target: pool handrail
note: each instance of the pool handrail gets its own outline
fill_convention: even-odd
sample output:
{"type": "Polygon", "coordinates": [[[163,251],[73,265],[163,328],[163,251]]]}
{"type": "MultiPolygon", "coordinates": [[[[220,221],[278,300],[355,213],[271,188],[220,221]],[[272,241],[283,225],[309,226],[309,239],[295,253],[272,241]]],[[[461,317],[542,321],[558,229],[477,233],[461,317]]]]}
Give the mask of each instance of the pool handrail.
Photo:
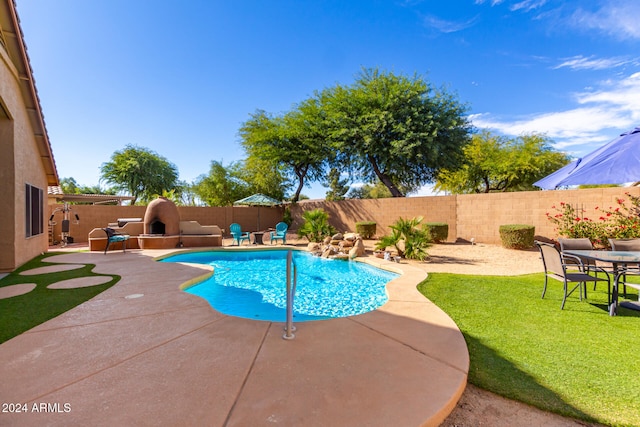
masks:
{"type": "Polygon", "coordinates": [[[295,263],[293,260],[293,252],[290,248],[287,252],[286,281],[286,285],[287,297],[285,334],[283,335],[283,339],[290,340],[295,339],[295,334],[293,333],[296,329],[293,323],[293,304],[297,281],[297,268],[295,263]],[[292,266],[293,268],[293,285],[291,280],[292,272],[292,266]]]}

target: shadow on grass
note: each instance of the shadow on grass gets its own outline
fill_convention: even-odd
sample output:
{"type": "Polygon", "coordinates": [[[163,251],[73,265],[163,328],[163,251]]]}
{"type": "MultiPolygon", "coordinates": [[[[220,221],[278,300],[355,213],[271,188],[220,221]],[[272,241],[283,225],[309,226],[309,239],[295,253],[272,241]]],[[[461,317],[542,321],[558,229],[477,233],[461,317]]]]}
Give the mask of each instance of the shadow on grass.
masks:
{"type": "Polygon", "coordinates": [[[520,401],[543,410],[592,423],[599,422],[595,418],[566,402],[562,397],[540,383],[530,375],[519,368],[510,361],[501,356],[493,349],[474,337],[463,333],[466,342],[469,350],[470,362],[468,381],[474,385],[510,399],[520,401]],[[477,368],[484,365],[484,369],[477,368]]]}
{"type": "Polygon", "coordinates": [[[30,292],[8,298],[0,299],[0,344],[32,328],[69,310],[101,293],[117,283],[120,277],[116,275],[97,274],[92,271],[95,265],[91,264],[85,264],[79,268],[71,270],[33,275],[19,275],[24,271],[46,266],[59,265],[58,263],[47,262],[47,258],[60,253],[51,252],[37,257],[28,262],[15,271],[0,279],[0,287],[12,286],[27,283],[33,283],[37,286],[30,292]],[[110,281],[98,285],[67,289],[49,289],[48,286],[54,283],[66,280],[94,276],[111,277],[110,281]]]}

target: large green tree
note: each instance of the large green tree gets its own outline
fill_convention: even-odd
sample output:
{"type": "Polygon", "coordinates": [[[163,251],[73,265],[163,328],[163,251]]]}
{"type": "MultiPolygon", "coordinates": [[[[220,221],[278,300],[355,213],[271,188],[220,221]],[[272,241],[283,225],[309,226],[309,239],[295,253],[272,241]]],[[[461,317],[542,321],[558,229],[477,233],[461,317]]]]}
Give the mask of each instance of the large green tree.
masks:
{"type": "Polygon", "coordinates": [[[60,186],[64,194],[101,194],[114,195],[116,194],[116,190],[112,188],[104,189],[97,185],[95,186],[89,186],[77,184],[76,180],[72,177],[66,177],[60,180],[60,186]]]}
{"type": "Polygon", "coordinates": [[[342,179],[340,175],[341,175],[337,168],[333,167],[335,168],[331,168],[326,178],[326,183],[330,190],[326,192],[326,200],[330,201],[343,200],[350,188],[347,179],[342,179]]]}
{"type": "Polygon", "coordinates": [[[227,206],[232,205],[234,201],[241,199],[249,195],[250,190],[249,186],[241,177],[242,164],[238,162],[232,163],[226,168],[220,161],[212,161],[209,174],[198,177],[194,183],[192,190],[204,203],[210,206],[227,206]]]}
{"type": "MultiPolygon", "coordinates": [[[[384,185],[380,180],[374,183],[369,183],[351,188],[347,196],[348,198],[359,199],[371,199],[388,198],[393,197],[388,187],[384,185]]],[[[402,193],[407,194],[415,190],[400,186],[399,186],[398,187],[402,193]]]]}
{"type": "Polygon", "coordinates": [[[337,86],[324,90],[320,96],[322,108],[326,116],[324,121],[326,138],[338,148],[335,165],[349,170],[361,180],[367,182],[381,181],[395,198],[405,196],[402,188],[416,189],[429,182],[433,182],[441,169],[457,167],[462,158],[462,149],[469,142],[471,125],[466,115],[467,107],[459,103],[455,97],[444,90],[435,90],[420,76],[409,77],[382,72],[377,69],[364,69],[352,86],[337,86]]]}
{"type": "Polygon", "coordinates": [[[462,167],[455,170],[442,170],[437,180],[436,189],[458,194],[467,193],[481,193],[515,191],[536,190],[533,183],[567,164],[569,160],[567,155],[553,149],[549,138],[540,134],[528,134],[512,139],[484,130],[472,136],[472,141],[464,150],[465,159],[462,167]]]}
{"type": "Polygon", "coordinates": [[[134,197],[132,205],[138,201],[147,202],[165,191],[177,190],[178,184],[178,170],[176,166],[163,157],[147,148],[138,147],[133,145],[127,145],[124,149],[113,154],[110,161],[101,165],[101,180],[113,185],[118,189],[126,192],[134,197]]]}
{"type": "Polygon", "coordinates": [[[243,146],[248,155],[248,162],[253,159],[270,164],[274,168],[282,168],[283,173],[296,181],[294,193],[291,199],[294,203],[299,200],[301,192],[306,183],[322,179],[329,160],[333,158],[334,152],[326,140],[326,131],[324,119],[325,114],[316,96],[302,102],[289,112],[280,116],[275,116],[262,111],[257,111],[241,126],[240,133],[243,146]]]}
{"type": "Polygon", "coordinates": [[[291,187],[291,183],[288,178],[284,167],[278,164],[274,165],[272,162],[253,156],[246,159],[242,162],[242,166],[238,171],[238,177],[248,184],[249,195],[257,193],[261,193],[269,196],[277,200],[284,200],[287,190],[291,187]]]}
{"type": "Polygon", "coordinates": [[[277,200],[283,200],[287,185],[279,167],[256,158],[250,158],[246,160],[233,162],[225,167],[220,161],[212,161],[209,173],[198,177],[191,187],[191,191],[205,204],[211,206],[230,206],[236,201],[256,193],[263,193],[277,200]]]}

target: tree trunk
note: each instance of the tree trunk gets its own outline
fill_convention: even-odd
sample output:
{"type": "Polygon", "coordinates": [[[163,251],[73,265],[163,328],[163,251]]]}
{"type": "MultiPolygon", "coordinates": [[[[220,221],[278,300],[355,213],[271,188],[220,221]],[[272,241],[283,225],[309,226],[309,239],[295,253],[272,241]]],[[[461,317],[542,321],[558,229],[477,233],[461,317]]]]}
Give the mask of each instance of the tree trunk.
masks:
{"type": "Polygon", "coordinates": [[[308,169],[308,165],[303,167],[299,167],[294,168],[295,173],[298,178],[299,183],[298,184],[296,191],[293,196],[291,202],[296,203],[299,199],[300,194],[304,186],[304,181],[308,169]]]}
{"type": "Polygon", "coordinates": [[[375,174],[380,180],[390,191],[393,197],[406,197],[393,183],[388,175],[381,172],[374,157],[370,155],[367,155],[368,160],[372,166],[375,174]]]}

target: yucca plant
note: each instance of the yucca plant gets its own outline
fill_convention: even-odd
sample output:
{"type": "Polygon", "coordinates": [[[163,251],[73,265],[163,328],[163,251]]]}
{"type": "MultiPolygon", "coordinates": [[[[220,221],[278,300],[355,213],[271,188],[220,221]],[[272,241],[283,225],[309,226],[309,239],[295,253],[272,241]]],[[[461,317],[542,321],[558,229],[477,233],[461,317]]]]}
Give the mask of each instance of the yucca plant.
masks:
{"type": "Polygon", "coordinates": [[[307,211],[301,215],[304,221],[298,230],[298,236],[306,238],[311,242],[315,242],[318,243],[323,241],[326,236],[330,236],[336,232],[335,228],[329,224],[328,219],[329,218],[328,213],[321,209],[317,209],[313,210],[307,211]]]}
{"type": "Polygon", "coordinates": [[[428,230],[419,226],[424,218],[420,216],[407,220],[400,218],[390,227],[392,231],[391,235],[382,236],[376,245],[376,249],[383,250],[390,246],[394,247],[400,257],[404,257],[410,259],[424,260],[428,255],[426,249],[431,245],[431,239],[428,230]]]}

